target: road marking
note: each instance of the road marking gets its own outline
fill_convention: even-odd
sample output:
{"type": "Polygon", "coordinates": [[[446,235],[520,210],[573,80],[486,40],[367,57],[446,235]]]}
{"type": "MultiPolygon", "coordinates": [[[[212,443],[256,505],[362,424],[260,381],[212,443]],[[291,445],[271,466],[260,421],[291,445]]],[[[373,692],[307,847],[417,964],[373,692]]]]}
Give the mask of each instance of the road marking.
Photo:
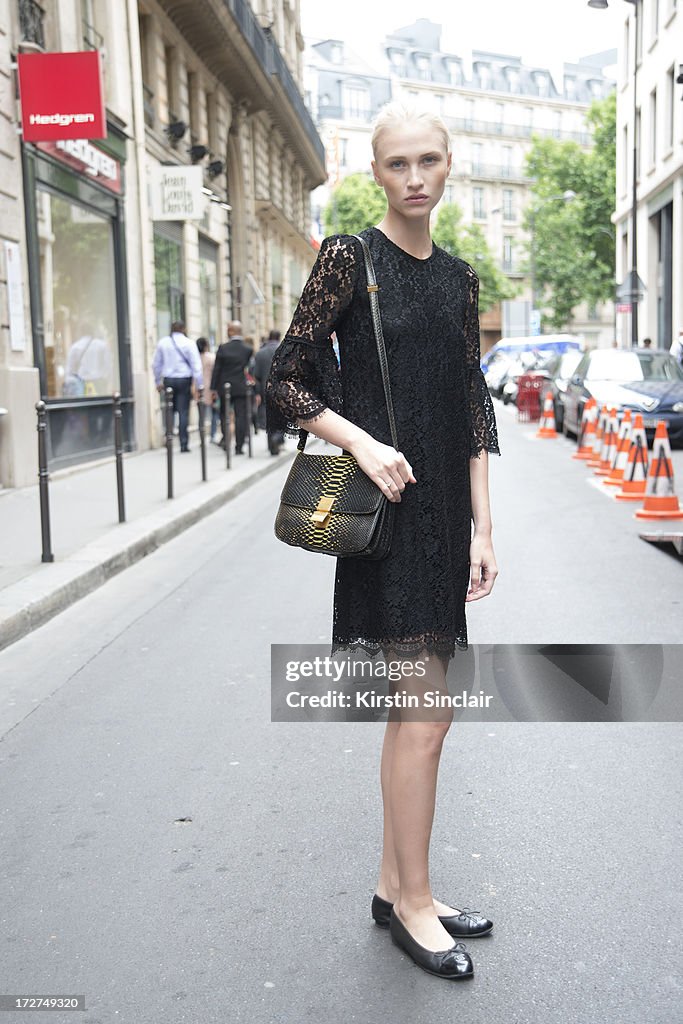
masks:
{"type": "Polygon", "coordinates": [[[615,492],[620,489],[616,487],[609,488],[603,485],[601,481],[605,478],[592,476],[593,477],[586,477],[586,482],[591,486],[592,486],[609,499],[615,500],[615,492]]]}

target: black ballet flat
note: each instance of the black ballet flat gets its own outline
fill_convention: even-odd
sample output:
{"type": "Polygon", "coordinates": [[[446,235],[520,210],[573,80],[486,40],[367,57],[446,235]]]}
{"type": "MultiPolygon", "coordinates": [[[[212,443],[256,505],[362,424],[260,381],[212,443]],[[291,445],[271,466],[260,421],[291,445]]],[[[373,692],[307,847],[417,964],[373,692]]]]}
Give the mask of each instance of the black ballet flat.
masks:
{"type": "MultiPolygon", "coordinates": [[[[478,911],[463,909],[459,915],[439,916],[440,921],[449,933],[456,938],[477,937],[490,933],[493,927],[492,921],[480,915],[478,911]]],[[[371,910],[372,916],[376,924],[381,927],[389,927],[392,903],[381,898],[375,893],[372,901],[371,910]]]]}
{"type": "Polygon", "coordinates": [[[400,920],[392,907],[390,915],[389,927],[392,941],[409,955],[415,963],[428,973],[451,980],[458,980],[473,977],[474,972],[472,960],[463,942],[458,942],[452,947],[446,950],[434,952],[418,944],[410,933],[400,920]]]}

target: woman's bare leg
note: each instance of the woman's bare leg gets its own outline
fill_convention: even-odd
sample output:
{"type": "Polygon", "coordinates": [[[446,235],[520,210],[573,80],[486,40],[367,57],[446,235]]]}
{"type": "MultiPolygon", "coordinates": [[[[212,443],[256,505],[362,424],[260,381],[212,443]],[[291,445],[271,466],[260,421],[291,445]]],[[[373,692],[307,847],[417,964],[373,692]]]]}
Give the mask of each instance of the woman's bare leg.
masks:
{"type": "MultiPolygon", "coordinates": [[[[439,950],[450,948],[455,942],[438,919],[437,913],[449,913],[450,908],[433,900],[429,878],[428,856],[435,804],[438,768],[443,741],[452,721],[451,709],[392,709],[386,728],[382,755],[381,780],[384,808],[384,834],[383,855],[377,892],[383,898],[395,903],[395,911],[417,941],[428,949],[439,950]]],[[[426,690],[446,691],[444,667],[437,657],[426,660],[427,672],[423,677],[403,676],[396,689],[421,696],[426,690]]]]}

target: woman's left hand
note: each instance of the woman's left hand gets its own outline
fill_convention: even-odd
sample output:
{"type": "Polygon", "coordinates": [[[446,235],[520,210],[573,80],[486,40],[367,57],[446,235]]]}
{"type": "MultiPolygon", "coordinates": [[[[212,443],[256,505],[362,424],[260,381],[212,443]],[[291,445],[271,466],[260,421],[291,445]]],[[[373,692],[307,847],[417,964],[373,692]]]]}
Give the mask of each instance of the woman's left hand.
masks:
{"type": "Polygon", "coordinates": [[[469,555],[470,565],[470,587],[466,596],[466,602],[470,602],[487,596],[491,591],[498,572],[490,535],[479,535],[475,532],[471,542],[469,555]]]}

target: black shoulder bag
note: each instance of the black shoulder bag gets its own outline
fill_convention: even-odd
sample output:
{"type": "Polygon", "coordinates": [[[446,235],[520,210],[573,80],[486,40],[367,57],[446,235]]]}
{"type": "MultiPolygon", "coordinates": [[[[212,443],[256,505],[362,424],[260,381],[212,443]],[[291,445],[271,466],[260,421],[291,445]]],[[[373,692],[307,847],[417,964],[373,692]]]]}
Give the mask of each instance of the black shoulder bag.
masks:
{"type": "MultiPolygon", "coordinates": [[[[307,434],[298,443],[298,450],[283,488],[275,523],[275,535],[283,542],[312,551],[339,557],[385,558],[390,551],[396,503],[389,500],[380,488],[365,474],[352,455],[306,454],[304,450],[307,434]]],[[[355,234],[362,245],[373,324],[388,413],[392,442],[397,451],[398,445],[391,394],[387,360],[380,316],[375,273],[369,249],[364,239],[355,234]]]]}

